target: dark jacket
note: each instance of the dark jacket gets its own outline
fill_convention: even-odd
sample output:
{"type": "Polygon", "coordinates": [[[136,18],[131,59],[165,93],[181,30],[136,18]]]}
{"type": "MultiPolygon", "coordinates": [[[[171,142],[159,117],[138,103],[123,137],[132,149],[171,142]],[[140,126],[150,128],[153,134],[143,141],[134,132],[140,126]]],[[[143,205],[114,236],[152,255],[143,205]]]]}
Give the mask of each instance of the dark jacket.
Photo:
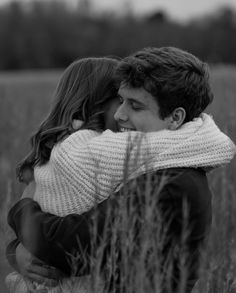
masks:
{"type": "MultiPolygon", "coordinates": [[[[155,199],[156,214],[161,215],[163,226],[163,230],[167,236],[161,249],[163,266],[168,255],[173,255],[173,271],[171,279],[171,288],[175,293],[179,284],[180,276],[181,248],[184,228],[188,231],[185,238],[185,253],[187,250],[187,258],[186,263],[188,275],[186,292],[190,292],[197,279],[201,250],[209,233],[211,222],[211,193],[209,189],[206,174],[202,169],[184,168],[178,168],[155,172],[151,176],[152,193],[151,196],[155,199]],[[163,175],[168,179],[161,189],[153,188],[156,183],[152,182],[159,182],[163,175]]],[[[72,255],[75,251],[84,256],[77,259],[77,275],[83,275],[88,273],[90,269],[89,259],[92,251],[91,244],[91,225],[96,225],[97,236],[96,241],[97,246],[102,244],[104,233],[104,228],[109,221],[112,228],[116,213],[114,212],[108,214],[107,210],[114,211],[119,207],[117,200],[121,196],[112,196],[89,211],[82,215],[72,214],[65,217],[59,217],[42,211],[39,205],[31,199],[27,198],[21,200],[9,211],[8,222],[16,234],[17,238],[14,242],[10,243],[7,249],[7,256],[10,263],[16,267],[14,253],[16,247],[20,241],[31,253],[48,264],[61,270],[67,275],[71,275],[71,265],[68,259],[68,255],[72,255]],[[96,222],[91,222],[95,214],[97,215],[96,222]]],[[[136,202],[137,208],[136,213],[140,213],[142,219],[143,199],[145,202],[145,196],[140,196],[140,192],[136,192],[136,194],[132,194],[132,202],[136,202]]],[[[145,184],[147,180],[147,175],[142,175],[135,182],[140,185],[145,184]]],[[[135,233],[142,228],[142,220],[137,225],[135,233]]],[[[107,245],[107,255],[111,248],[109,242],[107,245]]],[[[164,288],[162,292],[167,292],[164,288]]],[[[138,235],[135,239],[138,241],[138,235]]],[[[162,282],[166,283],[166,279],[162,282]]],[[[104,260],[106,263],[106,256],[104,260]]]]}

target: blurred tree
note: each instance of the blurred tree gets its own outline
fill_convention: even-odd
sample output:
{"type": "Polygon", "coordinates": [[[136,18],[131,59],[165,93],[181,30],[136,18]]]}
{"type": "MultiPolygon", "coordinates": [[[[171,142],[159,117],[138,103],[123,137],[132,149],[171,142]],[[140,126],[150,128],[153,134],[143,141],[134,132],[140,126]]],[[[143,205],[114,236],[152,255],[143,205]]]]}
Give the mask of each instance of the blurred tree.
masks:
{"type": "Polygon", "coordinates": [[[1,23],[3,30],[2,28],[1,40],[0,40],[2,55],[3,53],[4,58],[2,66],[3,69],[7,68],[8,69],[21,68],[23,64],[24,45],[23,44],[24,35],[22,35],[22,30],[23,32],[25,27],[24,22],[24,12],[19,2],[13,0],[9,5],[5,11],[5,16],[2,20],[4,21],[1,23]]]}
{"type": "Polygon", "coordinates": [[[211,50],[209,47],[209,59],[216,62],[235,63],[236,61],[236,57],[235,53],[236,49],[236,14],[231,8],[227,7],[223,7],[215,14],[208,26],[206,30],[206,33],[211,41],[211,50]]]}
{"type": "Polygon", "coordinates": [[[123,9],[125,15],[119,17],[112,14],[103,14],[99,15],[95,13],[91,0],[80,0],[76,9],[72,9],[66,5],[64,1],[60,0],[44,1],[34,0],[27,6],[18,1],[12,2],[7,6],[0,8],[0,55],[0,69],[13,69],[65,67],[76,58],[88,56],[115,55],[122,57],[145,46],[177,46],[192,52],[204,60],[214,62],[236,63],[236,21],[235,12],[231,9],[226,7],[207,17],[184,24],[170,20],[164,10],[156,11],[144,17],[135,17],[129,1],[125,2],[123,9]]]}
{"type": "Polygon", "coordinates": [[[92,13],[92,4],[91,0],[78,0],[77,8],[78,14],[82,17],[90,17],[92,13]]]}
{"type": "Polygon", "coordinates": [[[133,3],[129,0],[125,0],[123,4],[122,11],[123,11],[124,17],[129,18],[133,18],[134,14],[134,10],[133,3]]]}
{"type": "Polygon", "coordinates": [[[158,10],[160,11],[157,11],[147,16],[146,18],[148,22],[163,23],[168,21],[168,18],[166,12],[162,10],[158,10]]]}
{"type": "Polygon", "coordinates": [[[230,29],[236,25],[236,15],[232,8],[228,7],[222,7],[219,11],[219,13],[216,18],[215,23],[216,23],[220,26],[225,28],[226,29],[230,29]]]}

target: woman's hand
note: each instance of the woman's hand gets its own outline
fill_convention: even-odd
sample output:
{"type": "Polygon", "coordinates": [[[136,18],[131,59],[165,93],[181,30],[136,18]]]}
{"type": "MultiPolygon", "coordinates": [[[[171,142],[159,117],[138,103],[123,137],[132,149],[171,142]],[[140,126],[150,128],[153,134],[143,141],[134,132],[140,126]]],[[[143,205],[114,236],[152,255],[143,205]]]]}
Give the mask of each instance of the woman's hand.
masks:
{"type": "Polygon", "coordinates": [[[27,198],[32,198],[33,200],[34,196],[36,187],[36,185],[35,181],[33,181],[29,183],[24,190],[23,194],[22,195],[21,199],[24,198],[29,197],[27,198]]]}
{"type": "Polygon", "coordinates": [[[54,287],[58,285],[58,281],[63,278],[63,274],[58,270],[55,268],[49,266],[34,256],[20,243],[17,247],[16,250],[16,260],[20,273],[24,276],[28,278],[32,281],[35,281],[40,284],[45,284],[45,285],[50,287],[54,287]]]}

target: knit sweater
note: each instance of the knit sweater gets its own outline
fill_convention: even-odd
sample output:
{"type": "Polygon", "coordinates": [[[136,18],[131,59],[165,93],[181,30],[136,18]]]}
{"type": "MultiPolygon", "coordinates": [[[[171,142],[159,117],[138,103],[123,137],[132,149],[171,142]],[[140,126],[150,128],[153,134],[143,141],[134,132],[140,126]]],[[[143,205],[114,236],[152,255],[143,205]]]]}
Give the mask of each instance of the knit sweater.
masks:
{"type": "Polygon", "coordinates": [[[73,213],[81,214],[90,209],[96,204],[104,200],[115,191],[119,190],[124,182],[145,173],[167,168],[180,167],[192,167],[210,169],[229,163],[235,154],[236,149],[234,144],[226,135],[221,132],[209,115],[203,114],[198,118],[185,124],[177,130],[163,130],[156,132],[143,133],[134,131],[118,133],[107,130],[102,133],[90,130],[79,130],[54,146],[50,159],[45,165],[35,167],[34,173],[36,184],[35,200],[39,203],[43,210],[60,216],[64,216],[73,213]]]}

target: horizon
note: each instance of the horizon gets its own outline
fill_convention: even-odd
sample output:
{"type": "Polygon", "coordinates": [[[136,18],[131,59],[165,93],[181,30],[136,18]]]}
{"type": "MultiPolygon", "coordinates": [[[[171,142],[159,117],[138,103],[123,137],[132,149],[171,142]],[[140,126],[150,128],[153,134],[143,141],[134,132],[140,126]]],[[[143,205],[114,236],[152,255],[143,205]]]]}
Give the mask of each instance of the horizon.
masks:
{"type": "MultiPolygon", "coordinates": [[[[113,0],[112,2],[109,0],[89,0],[93,8],[97,12],[111,12],[121,14],[125,12],[125,9],[129,9],[136,15],[144,15],[149,13],[154,10],[158,11],[159,10],[163,11],[171,18],[180,21],[187,21],[191,19],[196,18],[207,16],[209,14],[216,12],[223,7],[229,7],[236,11],[236,0],[207,0],[209,1],[201,0],[196,1],[182,0],[146,0],[145,2],[142,0],[113,0]]],[[[67,0],[65,1],[59,0],[75,8],[79,1],[77,0],[67,0]]],[[[14,0],[0,0],[0,5],[2,6],[8,4],[14,0]]],[[[18,0],[19,3],[25,2],[26,4],[31,2],[35,0],[18,0]]],[[[50,0],[42,0],[47,2],[50,0]]]]}

